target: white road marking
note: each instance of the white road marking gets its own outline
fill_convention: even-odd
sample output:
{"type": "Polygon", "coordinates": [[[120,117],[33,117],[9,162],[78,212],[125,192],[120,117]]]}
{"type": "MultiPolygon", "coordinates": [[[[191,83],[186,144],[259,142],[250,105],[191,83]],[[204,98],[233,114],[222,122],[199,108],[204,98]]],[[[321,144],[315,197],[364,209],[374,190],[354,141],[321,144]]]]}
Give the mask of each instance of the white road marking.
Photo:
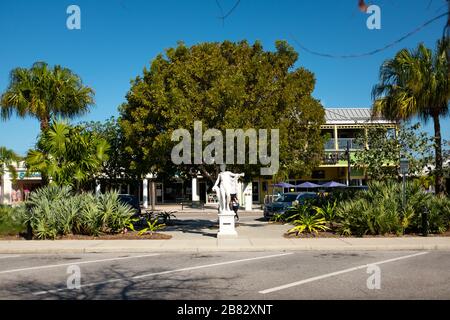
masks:
{"type": "MultiPolygon", "coordinates": [[[[108,284],[123,281],[140,279],[155,276],[174,273],[201,269],[238,263],[243,262],[258,260],[266,259],[284,256],[293,254],[292,252],[290,253],[285,253],[266,256],[250,258],[229,261],[211,264],[191,267],[182,268],[178,269],[152,273],[126,278],[113,279],[105,281],[92,283],[82,284],[80,288],[108,284]]],[[[42,295],[50,293],[54,293],[62,291],[68,290],[66,287],[61,289],[57,289],[53,290],[43,291],[32,293],[35,295],[42,295]]]]}
{"type": "Polygon", "coordinates": [[[0,259],[13,258],[20,257],[20,255],[9,255],[5,256],[0,256],[0,259]]]}
{"type": "Polygon", "coordinates": [[[260,291],[258,293],[265,294],[271,293],[273,292],[282,290],[307,283],[331,277],[350,272],[366,268],[371,265],[378,265],[397,261],[401,260],[415,257],[423,255],[428,254],[428,252],[422,252],[420,253],[414,254],[400,257],[386,260],[372,263],[350,268],[343,270],[322,275],[291,283],[260,291]]]}
{"type": "Polygon", "coordinates": [[[130,259],[142,258],[147,257],[157,256],[160,254],[150,254],[148,255],[131,256],[127,257],[111,258],[98,260],[82,261],[73,261],[70,263],[47,265],[31,267],[16,269],[0,271],[0,275],[3,274],[28,271],[44,269],[60,267],[65,266],[75,265],[79,265],[104,262],[113,261],[117,261],[121,260],[130,259]]]}

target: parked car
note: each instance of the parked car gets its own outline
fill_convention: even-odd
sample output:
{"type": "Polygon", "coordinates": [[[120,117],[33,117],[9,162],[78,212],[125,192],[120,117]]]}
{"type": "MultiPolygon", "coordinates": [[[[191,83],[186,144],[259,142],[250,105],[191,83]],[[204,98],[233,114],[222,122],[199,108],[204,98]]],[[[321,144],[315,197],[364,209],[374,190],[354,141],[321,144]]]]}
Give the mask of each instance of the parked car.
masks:
{"type": "Polygon", "coordinates": [[[317,193],[313,192],[300,192],[298,193],[286,193],[282,194],[271,203],[264,206],[264,217],[269,218],[275,214],[275,213],[280,214],[284,213],[288,208],[293,206],[294,201],[298,201],[299,204],[304,204],[306,200],[310,199],[314,199],[318,197],[317,193]]]}
{"type": "Polygon", "coordinates": [[[125,194],[119,194],[119,201],[123,202],[122,203],[130,205],[135,211],[135,215],[139,215],[141,214],[141,210],[139,201],[137,197],[133,195],[125,194]]]}

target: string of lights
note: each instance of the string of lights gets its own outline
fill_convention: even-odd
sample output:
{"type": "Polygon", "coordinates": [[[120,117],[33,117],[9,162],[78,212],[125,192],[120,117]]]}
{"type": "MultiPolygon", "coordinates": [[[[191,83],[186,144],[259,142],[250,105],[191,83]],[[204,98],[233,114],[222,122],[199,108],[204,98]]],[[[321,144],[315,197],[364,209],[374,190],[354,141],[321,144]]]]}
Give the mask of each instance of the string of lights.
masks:
{"type": "MultiPolygon", "coordinates": [[[[356,54],[338,55],[320,52],[315,51],[310,49],[303,45],[296,39],[294,35],[291,34],[293,41],[304,51],[314,55],[329,58],[347,59],[352,58],[358,58],[375,55],[385,50],[395,46],[406,39],[417,33],[429,25],[445,16],[450,16],[450,12],[446,12],[431,19],[427,21],[418,27],[411,31],[406,34],[400,38],[382,47],[368,52],[356,54]]],[[[449,24],[447,23],[446,29],[448,29],[449,24]]]]}
{"type": "Polygon", "coordinates": [[[225,20],[225,19],[231,15],[236,9],[239,5],[241,1],[242,0],[237,0],[231,9],[225,14],[224,15],[224,11],[221,5],[219,0],[215,0],[218,7],[221,12],[221,16],[218,18],[222,20],[223,24],[225,20]]]}

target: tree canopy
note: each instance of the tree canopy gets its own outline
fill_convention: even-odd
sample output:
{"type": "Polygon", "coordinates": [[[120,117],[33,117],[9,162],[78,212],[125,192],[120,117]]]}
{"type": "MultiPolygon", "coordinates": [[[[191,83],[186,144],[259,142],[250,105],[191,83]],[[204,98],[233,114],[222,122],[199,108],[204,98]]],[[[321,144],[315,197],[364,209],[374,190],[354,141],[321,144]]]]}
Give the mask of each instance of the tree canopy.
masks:
{"type": "Polygon", "coordinates": [[[30,69],[24,68],[17,68],[11,71],[9,87],[1,96],[0,103],[0,114],[3,119],[8,119],[14,113],[21,117],[31,116],[36,118],[40,121],[41,131],[48,128],[52,117],[71,117],[86,113],[90,106],[94,104],[94,92],[91,88],[84,85],[79,76],[74,73],[69,69],[57,65],[50,68],[46,62],[36,62],[30,69]]]}
{"type": "Polygon", "coordinates": [[[79,126],[72,126],[63,121],[54,121],[49,128],[40,135],[35,150],[29,150],[25,159],[26,164],[29,172],[41,172],[45,183],[48,178],[54,184],[61,186],[70,186],[78,189],[82,187],[82,184],[95,177],[95,175],[99,174],[103,164],[108,158],[109,145],[106,140],[94,133],[88,131],[79,126]]]}
{"type": "MultiPolygon", "coordinates": [[[[280,170],[292,174],[308,174],[313,167],[319,164],[323,150],[323,138],[320,133],[320,126],[324,120],[324,111],[320,102],[311,96],[316,82],[313,73],[301,67],[294,67],[299,55],[284,41],[276,41],[274,52],[265,51],[260,43],[256,42],[252,45],[244,41],[236,43],[227,41],[220,43],[202,43],[188,47],[180,42],[176,48],[168,49],[153,60],[149,69],[145,68],[141,76],[135,78],[127,95],[127,102],[120,107],[120,122],[126,141],[126,150],[129,155],[131,168],[142,173],[156,173],[161,176],[177,173],[181,175],[199,171],[211,178],[218,166],[205,163],[186,165],[174,165],[171,160],[171,149],[178,143],[170,140],[174,130],[183,128],[192,133],[195,121],[201,121],[204,131],[211,128],[217,129],[225,135],[226,129],[279,129],[280,170]]],[[[249,164],[226,165],[228,169],[246,172],[246,179],[258,174],[262,164],[249,164]]]]}
{"type": "Polygon", "coordinates": [[[11,174],[13,179],[17,179],[16,163],[20,161],[21,157],[12,150],[2,146],[0,146],[0,177],[5,174],[5,169],[7,169],[10,173],[11,174]]]}
{"type": "Polygon", "coordinates": [[[420,131],[420,124],[416,124],[411,126],[401,125],[397,133],[382,127],[371,127],[367,128],[367,135],[362,134],[357,137],[355,143],[362,145],[367,145],[367,148],[356,151],[352,164],[358,169],[364,170],[368,178],[374,180],[395,179],[399,177],[399,171],[400,159],[403,157],[409,160],[409,171],[411,175],[421,176],[425,173],[424,170],[430,172],[430,168],[427,169],[431,162],[432,158],[432,138],[428,136],[426,132],[420,131]]]}
{"type": "Polygon", "coordinates": [[[130,162],[128,155],[125,151],[125,141],[123,135],[123,131],[115,117],[112,117],[103,122],[97,121],[84,122],[80,124],[85,130],[105,140],[109,146],[107,160],[103,162],[101,173],[98,178],[104,183],[108,185],[113,185],[123,181],[124,180],[134,180],[140,177],[136,176],[136,172],[130,169],[130,162]]]}
{"type": "Polygon", "coordinates": [[[449,78],[450,62],[448,58],[450,39],[445,39],[438,41],[435,52],[421,44],[414,50],[403,49],[397,53],[395,57],[384,62],[380,69],[379,83],[374,86],[372,94],[374,99],[373,110],[375,114],[381,114],[388,119],[397,120],[407,120],[417,116],[426,121],[432,119],[434,123],[435,167],[435,188],[437,193],[444,192],[442,142],[440,118],[449,114],[450,83],[449,78]]]}

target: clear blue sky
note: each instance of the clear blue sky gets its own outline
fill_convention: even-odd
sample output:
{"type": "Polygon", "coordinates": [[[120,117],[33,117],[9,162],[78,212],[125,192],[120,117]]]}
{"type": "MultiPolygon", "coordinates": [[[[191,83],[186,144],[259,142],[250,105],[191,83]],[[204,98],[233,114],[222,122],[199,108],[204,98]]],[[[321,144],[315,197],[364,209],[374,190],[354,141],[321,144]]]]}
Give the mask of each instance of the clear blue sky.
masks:
{"type": "MultiPolygon", "coordinates": [[[[143,0],[39,0],[0,0],[0,93],[6,89],[10,71],[16,67],[29,67],[37,60],[68,67],[78,74],[84,82],[95,90],[96,105],[88,115],[74,120],[102,120],[118,114],[117,107],[125,101],[125,95],[130,86],[130,80],[140,74],[156,55],[181,40],[190,45],[200,42],[246,39],[251,42],[259,39],[267,50],[272,50],[276,39],[285,39],[300,52],[298,66],[304,66],[315,73],[317,80],[314,96],[321,100],[325,107],[371,107],[371,88],[377,82],[379,67],[384,60],[391,57],[402,47],[413,48],[421,41],[431,48],[442,34],[445,18],[439,20],[400,44],[377,55],[355,59],[331,59],[315,56],[300,50],[292,36],[304,45],[316,51],[339,54],[349,54],[369,51],[383,46],[402,36],[431,18],[446,11],[445,0],[408,0],[381,0],[365,1],[381,7],[382,30],[369,30],[366,26],[367,15],[357,9],[357,0],[242,0],[236,9],[222,22],[219,18],[222,14],[215,0],[169,0],[165,1],[143,0]],[[81,7],[82,29],[71,31],[66,28],[66,9],[71,3],[81,7]]],[[[38,120],[13,118],[5,122],[0,120],[0,144],[23,154],[34,145],[39,129],[38,120]]],[[[218,0],[226,14],[237,0],[218,0]]],[[[449,118],[442,120],[444,137],[450,139],[449,118]]]]}

